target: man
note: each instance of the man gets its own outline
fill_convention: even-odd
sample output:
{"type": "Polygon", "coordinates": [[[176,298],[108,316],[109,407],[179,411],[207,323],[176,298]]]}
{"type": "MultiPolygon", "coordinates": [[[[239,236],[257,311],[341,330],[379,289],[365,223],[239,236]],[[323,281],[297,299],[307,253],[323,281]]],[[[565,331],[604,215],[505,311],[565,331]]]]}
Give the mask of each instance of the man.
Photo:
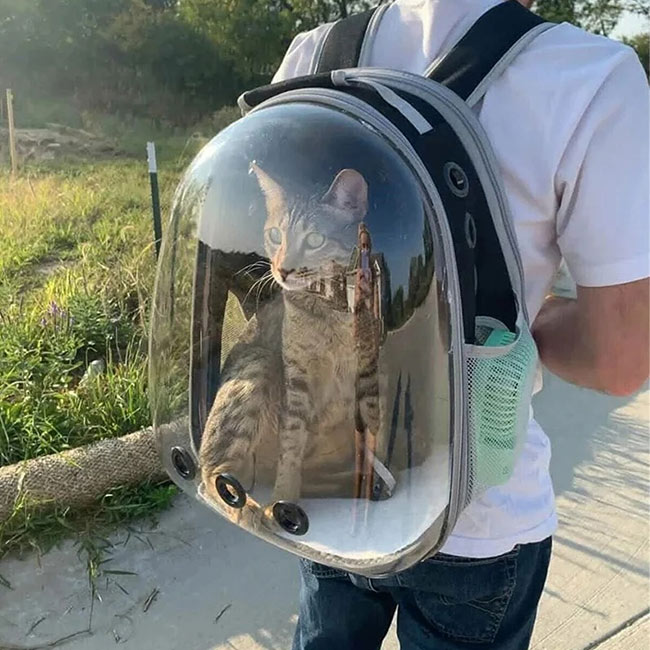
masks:
{"type": "MultiPolygon", "coordinates": [[[[625,395],[635,392],[648,377],[648,255],[648,89],[643,70],[634,52],[623,45],[564,24],[539,35],[489,89],[480,106],[480,119],[494,147],[503,174],[525,269],[527,305],[542,360],[552,372],[573,383],[607,393],[625,395]],[[546,297],[562,256],[578,284],[577,301],[546,297]]],[[[396,611],[401,650],[458,650],[465,649],[522,650],[528,647],[551,553],[551,537],[557,525],[549,468],[550,442],[532,418],[526,444],[511,481],[489,491],[463,514],[442,552],[409,570],[387,579],[369,580],[303,560],[300,613],[293,650],[378,650],[396,611]]],[[[421,73],[451,48],[474,22],[500,0],[397,0],[386,10],[369,54],[369,65],[421,73]]],[[[296,36],[274,80],[306,74],[326,26],[296,36]]]]}

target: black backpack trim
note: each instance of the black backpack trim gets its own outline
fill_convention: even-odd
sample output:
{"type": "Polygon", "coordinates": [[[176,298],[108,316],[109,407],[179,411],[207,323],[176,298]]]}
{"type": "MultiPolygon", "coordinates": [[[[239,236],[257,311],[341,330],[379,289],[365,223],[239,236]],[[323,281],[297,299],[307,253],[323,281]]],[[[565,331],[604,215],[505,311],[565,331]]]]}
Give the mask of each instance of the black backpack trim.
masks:
{"type": "Polygon", "coordinates": [[[377,9],[372,9],[365,12],[347,17],[336,22],[328,32],[315,73],[328,72],[337,69],[357,67],[367,29],[374,14],[377,9]]]}
{"type": "Polygon", "coordinates": [[[464,36],[432,71],[429,78],[448,87],[466,101],[474,91],[512,47],[524,36],[534,28],[545,23],[543,19],[527,9],[516,0],[507,0],[484,13],[464,36]]]}

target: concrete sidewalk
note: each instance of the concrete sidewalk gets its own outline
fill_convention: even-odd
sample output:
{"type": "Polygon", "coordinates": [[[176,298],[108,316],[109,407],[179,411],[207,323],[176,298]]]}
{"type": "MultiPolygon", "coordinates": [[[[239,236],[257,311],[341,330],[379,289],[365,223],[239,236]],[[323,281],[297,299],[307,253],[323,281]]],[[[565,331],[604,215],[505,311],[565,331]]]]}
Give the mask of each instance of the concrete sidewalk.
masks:
{"type": "MultiPolygon", "coordinates": [[[[556,537],[551,572],[535,632],[533,650],[643,650],[649,646],[648,591],[648,434],[649,394],[647,390],[630,401],[599,396],[547,377],[544,391],[536,402],[537,415],[553,442],[553,468],[561,525],[556,537]]],[[[135,650],[289,650],[295,621],[297,586],[296,559],[211,516],[207,511],[181,497],[176,507],[162,517],[158,529],[135,536],[118,535],[110,570],[134,572],[138,575],[114,575],[98,584],[100,599],[92,605],[92,634],[82,633],[60,643],[67,650],[107,650],[119,647],[135,650]]],[[[51,643],[88,628],[91,606],[86,572],[71,544],[40,558],[0,562],[0,573],[12,584],[12,591],[0,585],[0,649],[53,647],[51,643]]],[[[383,650],[395,650],[399,647],[392,630],[383,650]]]]}

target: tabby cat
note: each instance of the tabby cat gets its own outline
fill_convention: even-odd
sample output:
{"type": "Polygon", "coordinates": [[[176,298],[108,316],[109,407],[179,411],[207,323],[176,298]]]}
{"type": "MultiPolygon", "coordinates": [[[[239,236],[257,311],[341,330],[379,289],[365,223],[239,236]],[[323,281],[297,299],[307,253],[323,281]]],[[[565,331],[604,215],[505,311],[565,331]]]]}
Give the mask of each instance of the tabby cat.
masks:
{"type": "MultiPolygon", "coordinates": [[[[200,453],[203,483],[213,495],[217,475],[229,472],[248,490],[252,487],[263,456],[275,458],[273,500],[297,501],[303,491],[302,480],[306,450],[310,447],[325,458],[329,436],[344,437],[344,450],[329,447],[331,454],[354,459],[354,432],[362,426],[376,435],[379,424],[377,375],[378,323],[359,306],[354,315],[348,305],[346,279],[359,228],[368,210],[368,186],[361,173],[348,168],[338,173],[324,195],[308,201],[292,199],[279,183],[253,162],[251,169],[264,196],[267,215],[264,232],[264,245],[269,261],[271,277],[282,289],[277,301],[260,308],[223,366],[220,388],[206,423],[200,453]]],[[[353,497],[353,460],[348,461],[342,474],[330,477],[332,482],[343,480],[353,497]]],[[[319,492],[319,487],[311,485],[311,492],[319,492]]]]}

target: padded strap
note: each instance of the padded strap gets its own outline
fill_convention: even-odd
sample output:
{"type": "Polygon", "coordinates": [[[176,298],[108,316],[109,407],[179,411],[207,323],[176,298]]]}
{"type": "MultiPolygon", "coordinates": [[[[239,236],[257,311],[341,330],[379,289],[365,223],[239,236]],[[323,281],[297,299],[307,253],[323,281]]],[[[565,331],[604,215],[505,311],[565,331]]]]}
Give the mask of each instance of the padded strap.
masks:
{"type": "Polygon", "coordinates": [[[352,68],[357,67],[365,35],[375,9],[371,9],[365,12],[347,17],[336,22],[329,31],[325,40],[316,72],[320,73],[345,68],[352,68]]]}
{"type": "Polygon", "coordinates": [[[448,87],[466,101],[479,86],[486,87],[482,82],[491,76],[491,72],[516,44],[532,30],[545,24],[545,20],[527,9],[516,0],[506,0],[486,12],[478,20],[433,70],[429,75],[431,79],[448,87]]]}

